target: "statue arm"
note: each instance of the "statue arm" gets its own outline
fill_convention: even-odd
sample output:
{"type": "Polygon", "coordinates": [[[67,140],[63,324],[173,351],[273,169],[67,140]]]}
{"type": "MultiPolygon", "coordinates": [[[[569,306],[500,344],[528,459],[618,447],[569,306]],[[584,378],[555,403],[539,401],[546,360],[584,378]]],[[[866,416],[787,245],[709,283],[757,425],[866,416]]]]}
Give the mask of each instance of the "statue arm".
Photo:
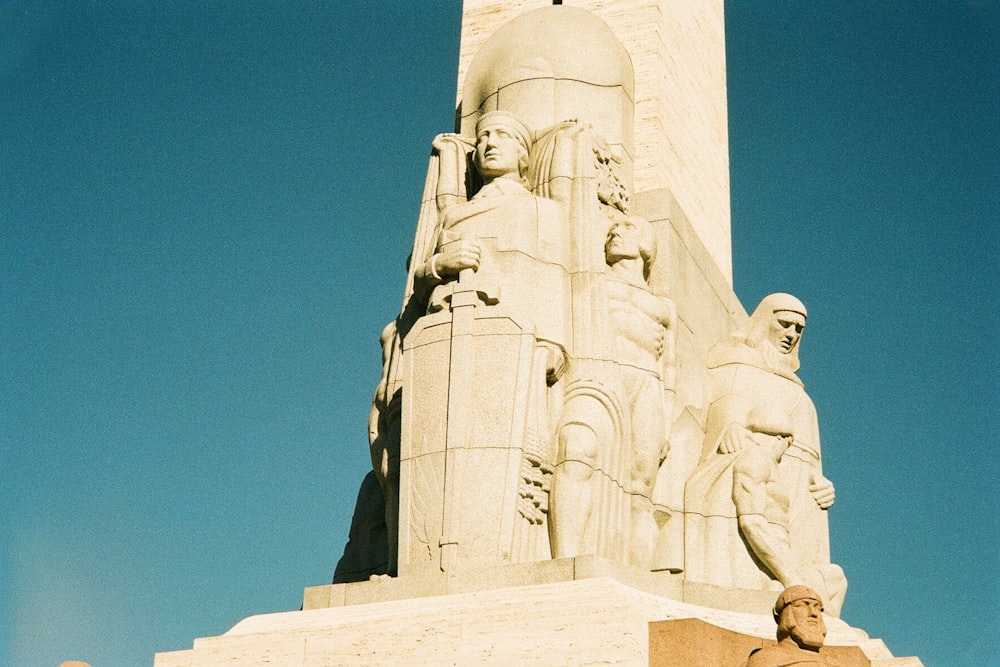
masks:
{"type": "Polygon", "coordinates": [[[755,445],[742,452],[734,466],[733,495],[740,531],[752,551],[776,579],[786,586],[800,580],[787,539],[775,534],[766,517],[768,498],[767,484],[773,473],[773,466],[768,459],[768,454],[755,445]]]}
{"type": "Polygon", "coordinates": [[[707,418],[705,447],[702,454],[702,460],[715,453],[729,454],[740,451],[753,444],[752,433],[746,426],[751,409],[749,401],[739,394],[731,393],[720,398],[711,404],[707,418]]]}
{"type": "Polygon", "coordinates": [[[372,400],[372,407],[369,414],[369,443],[373,469],[380,484],[384,486],[388,476],[388,452],[387,447],[388,415],[393,392],[392,387],[394,383],[393,373],[394,363],[399,355],[399,339],[395,320],[384,328],[380,336],[380,342],[382,354],[382,373],[372,400]]]}
{"type": "Polygon", "coordinates": [[[581,164],[589,165],[590,142],[586,142],[585,148],[580,141],[588,127],[574,119],[567,119],[541,134],[533,149],[533,164],[530,170],[529,180],[532,184],[532,189],[541,188],[535,193],[566,205],[571,205],[573,180],[581,164]]]}
{"type": "Polygon", "coordinates": [[[676,341],[677,337],[677,321],[676,306],[670,298],[662,298],[663,312],[661,323],[664,327],[664,334],[663,349],[661,353],[661,358],[663,366],[663,380],[666,389],[673,391],[676,387],[677,363],[676,341]]]}
{"type": "Polygon", "coordinates": [[[468,163],[470,153],[474,148],[474,142],[470,138],[454,133],[445,133],[436,136],[432,143],[432,160],[424,195],[424,210],[433,207],[434,213],[422,213],[422,217],[434,218],[433,231],[418,232],[418,237],[424,237],[419,253],[416,249],[411,258],[413,265],[413,291],[419,301],[426,303],[434,287],[456,276],[464,268],[478,268],[480,249],[478,242],[470,238],[467,243],[449,246],[447,252],[441,253],[443,231],[441,227],[442,215],[447,208],[468,199],[466,181],[469,174],[468,163]]]}
{"type": "Polygon", "coordinates": [[[810,481],[809,488],[810,493],[819,507],[824,510],[828,509],[835,503],[835,489],[832,481],[826,478],[820,473],[813,471],[810,481]]]}
{"type": "Polygon", "coordinates": [[[660,357],[661,365],[661,375],[664,389],[663,393],[664,411],[665,418],[664,449],[661,455],[661,464],[669,452],[670,446],[670,440],[676,400],[677,364],[676,345],[676,308],[672,300],[665,297],[662,301],[665,309],[663,350],[660,357]]]}
{"type": "Polygon", "coordinates": [[[467,178],[469,174],[468,164],[469,156],[475,145],[473,140],[457,133],[444,133],[436,136],[432,142],[433,154],[438,156],[438,169],[436,186],[433,195],[439,214],[451,205],[468,199],[467,178]]]}
{"type": "Polygon", "coordinates": [[[464,269],[478,270],[482,252],[481,242],[476,237],[465,237],[446,243],[438,242],[434,251],[427,260],[417,268],[414,275],[415,291],[422,296],[425,303],[433,288],[456,277],[464,269]]]}
{"type": "Polygon", "coordinates": [[[814,405],[809,397],[803,393],[803,399],[796,412],[795,439],[793,443],[794,450],[790,456],[806,461],[808,465],[808,491],[820,508],[826,510],[835,503],[835,489],[833,483],[822,474],[822,467],[818,419],[814,405]]]}
{"type": "MultiPolygon", "coordinates": [[[[430,297],[432,290],[438,285],[445,281],[437,271],[435,256],[433,251],[428,259],[419,263],[413,271],[413,292],[416,299],[421,303],[426,305],[430,297]]],[[[431,247],[436,247],[436,242],[431,247]]]]}

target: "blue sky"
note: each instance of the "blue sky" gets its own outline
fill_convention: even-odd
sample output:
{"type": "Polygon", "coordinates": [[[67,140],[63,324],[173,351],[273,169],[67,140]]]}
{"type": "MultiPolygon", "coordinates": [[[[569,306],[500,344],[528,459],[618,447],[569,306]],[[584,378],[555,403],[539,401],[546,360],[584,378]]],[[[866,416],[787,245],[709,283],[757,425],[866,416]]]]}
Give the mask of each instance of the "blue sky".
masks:
{"type": "MultiPolygon", "coordinates": [[[[0,664],[47,667],[75,658],[98,667],[151,664],[153,652],[189,648],[196,636],[218,635],[249,614],[298,609],[303,587],[329,582],[343,546],[358,483],[368,468],[366,417],[379,366],[378,333],[397,312],[431,137],[452,127],[461,3],[261,2],[10,2],[0,6],[0,664]]],[[[735,287],[746,308],[774,290],[793,292],[810,308],[800,373],[819,411],[826,473],[839,489],[830,517],[833,551],[852,583],[842,615],[903,655],[919,654],[927,665],[1000,665],[997,571],[1000,566],[998,291],[1000,200],[1000,8],[996,2],[762,2],[726,4],[735,287]]]]}

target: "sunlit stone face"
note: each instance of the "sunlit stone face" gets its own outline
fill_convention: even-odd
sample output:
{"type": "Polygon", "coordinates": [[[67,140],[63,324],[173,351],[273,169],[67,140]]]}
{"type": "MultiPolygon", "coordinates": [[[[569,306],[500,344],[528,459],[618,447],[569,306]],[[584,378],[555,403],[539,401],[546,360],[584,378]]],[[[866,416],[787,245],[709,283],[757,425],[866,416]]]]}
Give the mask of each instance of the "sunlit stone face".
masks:
{"type": "Polygon", "coordinates": [[[640,257],[641,233],[635,222],[627,218],[621,218],[614,223],[609,230],[605,246],[605,253],[606,261],[610,264],[620,260],[640,257]]]}
{"type": "Polygon", "coordinates": [[[788,604],[782,611],[779,624],[786,632],[799,646],[817,649],[823,646],[827,630],[823,618],[823,605],[819,600],[808,598],[803,598],[788,604]]]}
{"type": "Polygon", "coordinates": [[[483,177],[489,179],[496,178],[510,174],[518,174],[521,155],[524,149],[514,130],[501,124],[492,124],[480,129],[477,136],[476,151],[476,164],[483,177]]]}
{"type": "Polygon", "coordinates": [[[768,341],[783,354],[787,354],[793,351],[800,340],[805,324],[805,318],[802,314],[791,311],[776,311],[771,321],[768,332],[768,341]]]}

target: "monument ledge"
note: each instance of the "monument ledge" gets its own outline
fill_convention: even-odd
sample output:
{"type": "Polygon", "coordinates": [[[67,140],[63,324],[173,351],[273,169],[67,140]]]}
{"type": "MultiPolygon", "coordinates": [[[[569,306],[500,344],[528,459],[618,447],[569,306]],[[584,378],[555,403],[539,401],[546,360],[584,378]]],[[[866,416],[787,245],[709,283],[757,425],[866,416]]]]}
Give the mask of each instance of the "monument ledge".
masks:
{"type": "MultiPolygon", "coordinates": [[[[731,642],[760,646],[773,641],[774,623],[769,613],[757,614],[713,609],[648,591],[649,585],[688,593],[692,597],[706,593],[666,573],[641,581],[643,573],[626,569],[599,558],[577,558],[497,568],[493,579],[458,573],[420,578],[426,585],[390,578],[306,589],[304,610],[250,616],[221,636],[196,639],[192,649],[158,654],[153,667],[197,667],[275,665],[294,667],[388,664],[427,665],[588,665],[593,664],[650,665],[659,623],[693,619],[705,625],[684,625],[693,632],[688,641],[731,642]],[[527,581],[547,578],[551,583],[506,585],[516,580],[527,581]],[[478,584],[480,590],[449,591],[478,584]]],[[[834,652],[840,647],[854,647],[860,665],[882,667],[922,667],[916,658],[894,658],[882,642],[835,618],[826,617],[829,632],[825,646],[834,652]]],[[[757,592],[747,591],[749,603],[757,592]]],[[[655,664],[681,664],[657,660],[655,664]]]]}

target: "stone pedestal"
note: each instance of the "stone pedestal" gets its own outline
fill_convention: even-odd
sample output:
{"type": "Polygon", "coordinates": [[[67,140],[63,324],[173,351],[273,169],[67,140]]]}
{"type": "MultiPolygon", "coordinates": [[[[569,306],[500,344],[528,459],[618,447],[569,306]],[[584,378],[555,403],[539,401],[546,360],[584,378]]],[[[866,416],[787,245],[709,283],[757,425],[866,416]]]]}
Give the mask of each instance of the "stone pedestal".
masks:
{"type": "MultiPolygon", "coordinates": [[[[638,572],[597,559],[581,558],[511,566],[478,573],[428,573],[404,581],[385,577],[355,584],[342,584],[306,589],[303,611],[251,616],[221,636],[195,639],[193,649],[157,654],[154,667],[213,667],[221,665],[307,667],[342,665],[667,665],[740,667],[751,649],[773,642],[775,624],[769,614],[722,611],[680,600],[692,597],[706,599],[711,591],[685,586],[678,577],[638,572]]],[[[837,662],[845,667],[921,667],[916,658],[894,658],[883,643],[836,619],[826,618],[829,630],[825,651],[853,662],[837,662]]],[[[745,606],[762,604],[750,591],[745,606]]]]}

